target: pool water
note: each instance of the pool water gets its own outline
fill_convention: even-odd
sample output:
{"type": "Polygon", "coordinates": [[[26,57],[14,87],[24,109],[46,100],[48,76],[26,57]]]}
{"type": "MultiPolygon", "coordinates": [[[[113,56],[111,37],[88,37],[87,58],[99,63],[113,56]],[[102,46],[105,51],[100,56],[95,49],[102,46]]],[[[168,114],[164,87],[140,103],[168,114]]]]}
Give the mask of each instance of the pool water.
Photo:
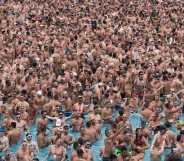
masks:
{"type": "MultiPolygon", "coordinates": [[[[99,139],[93,144],[91,148],[91,152],[93,156],[94,161],[102,161],[101,157],[100,156],[100,152],[104,145],[104,141],[106,137],[105,134],[105,130],[108,128],[110,128],[110,125],[106,124],[104,124],[101,129],[101,135],[99,139]]],[[[141,121],[138,119],[141,118],[139,114],[135,113],[132,113],[134,114],[130,115],[129,121],[132,125],[133,129],[141,126],[141,121]]],[[[47,147],[39,150],[38,159],[39,157],[40,161],[46,161],[45,157],[48,155],[49,147],[47,147]]],[[[34,141],[36,141],[36,131],[37,127],[36,125],[32,125],[29,129],[29,132],[31,132],[33,140],[34,141]]],[[[10,149],[14,154],[18,150],[21,144],[21,143],[25,136],[25,134],[23,134],[22,138],[19,143],[19,144],[13,146],[12,145],[10,149]]],[[[79,138],[80,137],[80,133],[78,132],[74,132],[71,130],[70,129],[69,133],[73,138],[75,140],[79,138]]],[[[150,156],[150,149],[146,149],[145,152],[144,161],[151,161],[150,156]]],[[[72,146],[71,148],[67,149],[67,153],[68,157],[67,161],[69,161],[71,157],[72,151],[73,151],[72,146]]],[[[166,160],[164,159],[167,154],[169,154],[169,150],[165,150],[165,152],[163,156],[162,157],[161,161],[162,161],[166,160]]],[[[50,121],[47,127],[51,129],[53,126],[53,122],[50,121]]],[[[114,120],[117,116],[118,114],[115,110],[113,113],[113,116],[114,120]]],[[[176,133],[178,133],[176,127],[172,127],[172,130],[176,133]]],[[[48,129],[48,134],[50,138],[52,135],[52,134],[48,129]]],[[[184,120],[184,115],[180,118],[183,120],[184,120]]],[[[46,160],[48,161],[53,161],[52,158],[51,160],[46,160]]],[[[68,124],[70,124],[70,120],[69,119],[68,124]]],[[[87,119],[87,115],[85,119],[86,121],[87,119]]]]}

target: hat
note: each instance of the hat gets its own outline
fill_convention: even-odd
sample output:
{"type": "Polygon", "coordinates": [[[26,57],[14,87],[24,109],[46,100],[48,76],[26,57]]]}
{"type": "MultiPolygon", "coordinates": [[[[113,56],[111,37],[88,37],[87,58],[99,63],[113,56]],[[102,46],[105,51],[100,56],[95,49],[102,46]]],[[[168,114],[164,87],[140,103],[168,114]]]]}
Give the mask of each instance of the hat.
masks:
{"type": "Polygon", "coordinates": [[[37,92],[37,96],[42,96],[42,91],[40,90],[38,91],[37,92]]]}

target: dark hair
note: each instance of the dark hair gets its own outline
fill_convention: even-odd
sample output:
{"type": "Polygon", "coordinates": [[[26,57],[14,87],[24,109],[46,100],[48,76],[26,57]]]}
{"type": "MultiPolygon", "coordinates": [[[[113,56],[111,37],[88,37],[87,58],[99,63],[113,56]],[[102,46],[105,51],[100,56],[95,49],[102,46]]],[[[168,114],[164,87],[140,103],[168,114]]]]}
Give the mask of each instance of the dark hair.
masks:
{"type": "Polygon", "coordinates": [[[83,157],[84,151],[80,148],[78,149],[77,150],[77,154],[79,157],[83,157]]]}
{"type": "Polygon", "coordinates": [[[84,145],[84,140],[80,137],[77,142],[79,145],[84,145]]]}
{"type": "Polygon", "coordinates": [[[183,77],[181,73],[178,75],[178,79],[180,79],[180,81],[183,77]]]}
{"type": "Polygon", "coordinates": [[[11,122],[11,126],[12,128],[16,128],[16,122],[11,122]]]}
{"type": "Polygon", "coordinates": [[[178,135],[176,140],[179,142],[181,141],[182,135],[178,135]]]}
{"type": "Polygon", "coordinates": [[[86,124],[87,129],[88,128],[91,127],[91,122],[89,120],[86,124]]]}
{"type": "Polygon", "coordinates": [[[31,134],[31,133],[28,132],[26,135],[26,138],[32,135],[31,134]]]}
{"type": "Polygon", "coordinates": [[[119,115],[122,116],[124,114],[124,110],[123,109],[119,111],[119,115]]]}
{"type": "Polygon", "coordinates": [[[21,92],[22,95],[26,95],[27,93],[27,92],[24,88],[21,92]]]}

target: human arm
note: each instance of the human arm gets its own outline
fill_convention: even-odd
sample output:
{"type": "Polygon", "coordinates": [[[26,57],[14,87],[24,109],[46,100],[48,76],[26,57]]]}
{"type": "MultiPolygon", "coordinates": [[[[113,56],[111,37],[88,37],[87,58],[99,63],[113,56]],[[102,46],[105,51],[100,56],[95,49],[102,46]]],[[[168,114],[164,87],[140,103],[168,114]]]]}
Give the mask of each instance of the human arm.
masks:
{"type": "Polygon", "coordinates": [[[50,120],[56,121],[57,119],[57,117],[52,117],[47,115],[46,117],[50,120]]]}

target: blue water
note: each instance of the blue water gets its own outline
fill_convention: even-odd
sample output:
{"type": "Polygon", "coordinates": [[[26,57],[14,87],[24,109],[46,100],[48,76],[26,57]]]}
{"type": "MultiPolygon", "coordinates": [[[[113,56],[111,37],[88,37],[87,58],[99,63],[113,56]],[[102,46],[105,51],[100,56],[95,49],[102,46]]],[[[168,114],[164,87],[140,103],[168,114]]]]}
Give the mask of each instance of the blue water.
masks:
{"type": "MultiPolygon", "coordinates": [[[[91,152],[93,156],[94,161],[102,161],[101,157],[100,156],[100,152],[104,145],[105,135],[105,130],[111,126],[107,124],[104,124],[101,129],[101,137],[93,144],[91,148],[91,152]]],[[[141,126],[141,124],[140,115],[135,113],[130,116],[129,121],[132,125],[133,129],[134,129],[141,126]]],[[[49,147],[42,149],[39,150],[38,158],[39,156],[40,161],[45,161],[45,159],[44,159],[48,154],[49,147]]],[[[37,129],[36,125],[34,125],[30,127],[29,131],[30,131],[32,135],[33,141],[36,141],[36,129],[37,129]]],[[[20,146],[22,141],[24,137],[24,133],[22,137],[22,138],[19,143],[20,144],[15,145],[10,148],[12,152],[16,153],[16,152],[20,146]]],[[[78,132],[74,132],[71,130],[70,129],[69,133],[73,138],[75,140],[79,138],[80,137],[80,133],[78,132]]],[[[149,149],[145,151],[144,161],[151,161],[150,156],[150,149],[149,149]]],[[[72,153],[72,148],[68,148],[70,149],[67,149],[67,154],[69,155],[69,159],[68,159],[69,161],[72,153]]],[[[162,161],[164,161],[165,156],[170,153],[166,150],[163,156],[162,157],[162,161]]],[[[176,133],[179,133],[174,125],[171,129],[176,133]]],[[[51,129],[53,125],[52,121],[51,123],[50,121],[47,127],[51,129]]],[[[117,116],[117,112],[114,112],[113,114],[113,118],[115,118],[117,116]]],[[[51,138],[52,134],[51,133],[48,129],[48,133],[51,138]]],[[[184,115],[182,115],[180,119],[184,120],[184,115]]],[[[85,120],[87,120],[87,115],[86,118],[85,120]]],[[[70,121],[67,122],[70,124],[70,121]]]]}

